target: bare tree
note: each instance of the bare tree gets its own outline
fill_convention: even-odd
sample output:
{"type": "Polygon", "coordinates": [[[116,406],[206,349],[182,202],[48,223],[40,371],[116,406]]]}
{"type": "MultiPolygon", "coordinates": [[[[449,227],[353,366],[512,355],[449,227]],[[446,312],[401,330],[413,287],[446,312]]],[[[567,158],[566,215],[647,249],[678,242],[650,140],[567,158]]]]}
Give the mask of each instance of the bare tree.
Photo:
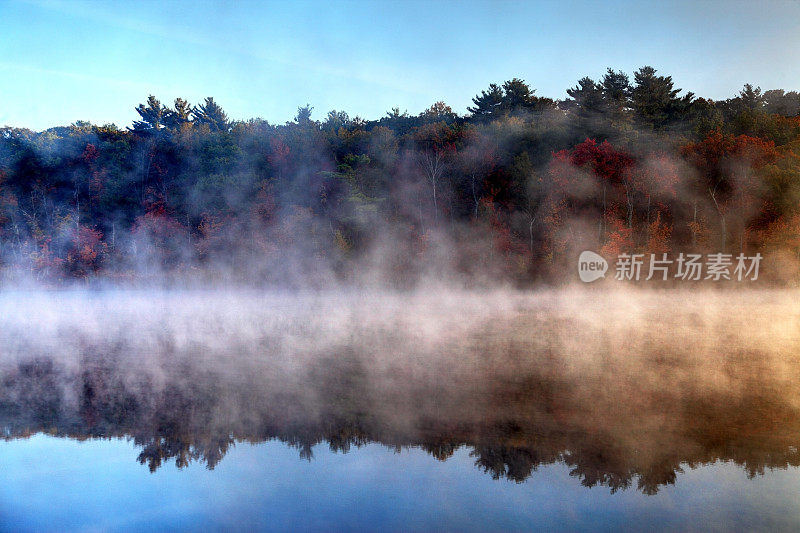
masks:
{"type": "Polygon", "coordinates": [[[434,219],[438,220],[438,208],[437,191],[439,183],[445,172],[445,160],[444,155],[441,150],[434,148],[428,148],[418,152],[417,157],[418,164],[432,188],[432,195],[434,207],[434,219]]]}

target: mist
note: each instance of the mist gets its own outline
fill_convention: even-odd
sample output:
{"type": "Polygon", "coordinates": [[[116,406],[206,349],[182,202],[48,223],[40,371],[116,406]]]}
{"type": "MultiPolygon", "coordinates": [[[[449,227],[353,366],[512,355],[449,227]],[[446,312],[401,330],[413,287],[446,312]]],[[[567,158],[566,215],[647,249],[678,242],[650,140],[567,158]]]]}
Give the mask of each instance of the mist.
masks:
{"type": "Polygon", "coordinates": [[[644,66],[632,76],[610,69],[598,82],[585,77],[559,101],[536,96],[534,87],[517,77],[478,93],[467,116],[458,116],[445,102],[436,102],[416,117],[392,108],[383,118],[367,120],[334,109],[318,121],[310,104],[299,108],[294,121],[277,125],[260,118],[233,122],[213,97],[195,104],[179,98],[170,107],[152,96],[135,108],[141,119],[126,129],[80,122],[39,132],[6,126],[0,138],[0,279],[5,286],[59,286],[266,287],[277,289],[383,288],[408,291],[433,283],[480,289],[572,284],[575,261],[582,250],[594,250],[613,263],[618,254],[763,254],[762,283],[779,286],[796,284],[800,251],[796,243],[797,151],[799,98],[796,92],[765,91],[747,84],[736,96],[716,103],[675,87],[671,78],[644,66]]]}
{"type": "Polygon", "coordinates": [[[785,1],[750,9],[728,6],[492,2],[383,3],[356,2],[138,4],[0,0],[0,71],[9,73],[0,90],[0,449],[0,531],[369,531],[694,530],[800,531],[800,251],[800,88],[790,60],[799,41],[785,1]]]}
{"type": "Polygon", "coordinates": [[[752,475],[800,464],[798,433],[800,398],[798,303],[794,292],[767,290],[740,291],[618,290],[459,291],[450,289],[392,295],[384,292],[128,291],[4,293],[0,300],[1,379],[0,420],[6,439],[24,438],[38,432],[69,438],[129,438],[141,449],[138,460],[154,471],[169,461],[181,467],[198,460],[212,469],[236,443],[278,439],[298,449],[299,457],[313,461],[312,448],[322,441],[341,453],[374,441],[396,450],[419,446],[441,461],[465,446],[488,475],[520,482],[534,475],[538,465],[566,462],[585,486],[604,485],[613,491],[634,487],[650,495],[673,483],[684,468],[731,460],[752,475]]]}
{"type": "Polygon", "coordinates": [[[467,452],[471,467],[508,486],[536,483],[539,468],[560,464],[582,486],[654,496],[679,485],[683,472],[728,462],[752,477],[800,467],[800,303],[796,287],[800,274],[800,143],[799,94],[747,86],[726,101],[712,101],[675,87],[670,77],[644,66],[632,75],[610,69],[597,81],[582,77],[561,101],[537,96],[534,87],[518,77],[480,91],[464,117],[440,100],[415,117],[396,108],[370,121],[335,109],[318,121],[310,104],[299,108],[295,120],[278,125],[261,118],[232,122],[213,97],[193,104],[179,98],[167,106],[152,95],[135,108],[140,118],[127,128],[82,122],[38,132],[8,127],[0,129],[0,429],[7,444],[46,434],[47,442],[129,440],[134,460],[155,476],[200,465],[217,473],[235,447],[280,441],[313,469],[319,445],[344,454],[375,444],[401,455],[414,448],[430,454],[430,467],[467,452]],[[602,274],[583,278],[578,258],[588,251],[602,274]],[[642,276],[626,276],[625,259],[643,258],[642,276]],[[695,278],[683,271],[687,256],[705,262],[695,278]],[[760,268],[742,273],[736,260],[758,258],[760,268]],[[657,259],[670,265],[652,280],[657,259]]]}

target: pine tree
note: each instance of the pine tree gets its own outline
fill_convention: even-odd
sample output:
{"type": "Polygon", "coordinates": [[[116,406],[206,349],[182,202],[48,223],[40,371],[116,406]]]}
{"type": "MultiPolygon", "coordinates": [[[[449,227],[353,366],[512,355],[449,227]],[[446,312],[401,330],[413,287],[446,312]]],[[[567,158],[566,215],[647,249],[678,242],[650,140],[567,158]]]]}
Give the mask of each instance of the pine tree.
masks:
{"type": "Polygon", "coordinates": [[[682,97],[677,96],[682,89],[674,89],[671,76],[656,76],[656,69],[649,66],[644,66],[634,73],[634,86],[631,92],[631,105],[634,111],[637,122],[641,126],[657,129],[662,129],[675,121],[685,117],[689,110],[694,96],[691,92],[682,97]]]}
{"type": "Polygon", "coordinates": [[[514,112],[519,110],[533,107],[535,102],[534,92],[524,80],[518,78],[514,78],[505,82],[502,87],[504,93],[502,106],[506,112],[514,112]]]}
{"type": "Polygon", "coordinates": [[[472,100],[474,107],[467,107],[468,112],[472,114],[473,119],[480,121],[486,121],[496,117],[500,114],[503,101],[503,90],[497,84],[491,83],[488,90],[483,90],[480,95],[475,96],[472,100]]]}
{"type": "Polygon", "coordinates": [[[506,81],[502,86],[491,84],[488,91],[483,91],[472,100],[476,107],[468,107],[468,111],[472,114],[474,119],[481,121],[489,120],[502,115],[515,114],[523,112],[540,112],[549,108],[555,108],[555,102],[549,98],[534,96],[535,91],[523,80],[518,78],[506,81]]]}
{"type": "Polygon", "coordinates": [[[764,104],[764,96],[762,95],[761,88],[759,87],[754,88],[751,84],[747,83],[740,92],[738,99],[744,110],[753,111],[761,110],[764,104]]]}
{"type": "Polygon", "coordinates": [[[578,81],[578,85],[571,89],[567,89],[567,93],[572,99],[570,106],[577,108],[580,115],[585,116],[589,114],[600,112],[603,107],[603,95],[601,86],[588,77],[584,77],[578,81]]]}
{"type": "Polygon", "coordinates": [[[313,122],[311,118],[313,110],[313,106],[309,104],[304,105],[306,106],[298,107],[296,116],[295,121],[298,125],[306,127],[312,125],[313,122]]]}
{"type": "Polygon", "coordinates": [[[230,126],[227,115],[219,105],[214,101],[213,97],[206,97],[204,104],[198,106],[192,110],[192,114],[196,123],[207,125],[212,132],[221,131],[228,131],[230,126]]]}
{"type": "Polygon", "coordinates": [[[163,124],[170,129],[180,130],[183,125],[190,123],[193,110],[192,106],[185,100],[181,98],[176,98],[173,109],[167,109],[163,124]]]}
{"type": "Polygon", "coordinates": [[[139,104],[135,109],[140,116],[141,120],[133,122],[133,131],[147,131],[158,130],[164,126],[164,120],[168,110],[153,95],[149,95],[146,104],[139,104]]]}
{"type": "Polygon", "coordinates": [[[338,132],[339,128],[347,128],[351,126],[352,122],[348,114],[344,111],[331,110],[328,114],[325,121],[321,124],[324,131],[338,132]]]}
{"type": "Polygon", "coordinates": [[[795,91],[785,92],[781,89],[765,91],[763,95],[764,103],[764,110],[768,113],[791,117],[800,114],[800,95],[795,91]]]}
{"type": "Polygon", "coordinates": [[[609,68],[600,83],[600,86],[603,97],[605,111],[609,119],[615,124],[620,124],[628,121],[627,112],[629,105],[629,99],[631,90],[628,75],[620,71],[615,71],[609,68]]]}

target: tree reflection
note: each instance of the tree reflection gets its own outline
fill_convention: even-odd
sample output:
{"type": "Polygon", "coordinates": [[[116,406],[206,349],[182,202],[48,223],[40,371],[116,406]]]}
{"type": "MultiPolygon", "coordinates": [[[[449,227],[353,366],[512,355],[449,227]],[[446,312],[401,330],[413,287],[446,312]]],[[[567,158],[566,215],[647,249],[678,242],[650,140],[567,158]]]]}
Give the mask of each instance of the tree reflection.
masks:
{"type": "MultiPolygon", "coordinates": [[[[717,354],[726,377],[723,386],[713,386],[707,379],[682,379],[680,388],[672,385],[677,368],[689,367],[684,375],[699,375],[693,361],[680,354],[635,355],[648,364],[632,368],[625,358],[605,356],[593,371],[568,372],[559,355],[506,341],[499,347],[488,342],[468,366],[396,365],[372,372],[368,368],[369,355],[342,348],[333,356],[315,358],[315,364],[290,368],[269,363],[268,356],[250,357],[253,366],[248,372],[228,365],[213,366],[191,354],[165,354],[157,371],[133,371],[124,350],[88,351],[77,364],[68,365],[40,353],[1,367],[0,419],[6,439],[23,438],[40,431],[76,439],[99,438],[130,438],[141,449],[137,461],[153,472],[172,461],[179,469],[198,461],[212,470],[237,442],[259,443],[275,438],[296,448],[301,459],[313,460],[313,447],[324,442],[332,451],[344,453],[369,443],[380,443],[397,451],[417,446],[439,461],[446,461],[462,446],[468,447],[477,467],[494,478],[523,483],[541,466],[562,462],[585,487],[604,486],[613,492],[633,487],[648,495],[676,482],[683,470],[718,461],[732,461],[754,477],[768,469],[800,466],[800,393],[796,371],[771,372],[767,359],[756,354],[717,354]]],[[[450,362],[459,360],[460,354],[452,354],[450,362]]]]}

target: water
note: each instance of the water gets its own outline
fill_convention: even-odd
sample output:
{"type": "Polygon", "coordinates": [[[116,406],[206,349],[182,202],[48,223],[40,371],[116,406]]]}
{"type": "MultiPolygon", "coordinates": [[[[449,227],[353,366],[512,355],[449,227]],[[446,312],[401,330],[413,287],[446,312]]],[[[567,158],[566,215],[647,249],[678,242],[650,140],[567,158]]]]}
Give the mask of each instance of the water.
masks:
{"type": "Polygon", "coordinates": [[[85,293],[7,294],[0,298],[0,426],[6,440],[0,444],[0,530],[9,530],[451,530],[797,530],[800,526],[800,303],[793,293],[620,293],[562,292],[396,295],[356,294],[298,295],[246,293],[85,293]]]}
{"type": "Polygon", "coordinates": [[[543,466],[525,483],[496,481],[476,468],[467,448],[460,448],[448,461],[438,462],[420,449],[407,449],[398,453],[373,443],[345,454],[332,452],[324,445],[315,446],[313,461],[299,460],[297,450],[277,442],[237,445],[212,472],[196,463],[178,471],[172,464],[151,475],[133,460],[138,453],[133,444],[123,440],[80,442],[38,435],[30,440],[2,444],[4,483],[0,488],[5,528],[19,530],[70,530],[105,529],[138,531],[144,529],[235,529],[348,530],[381,529],[402,531],[439,529],[483,531],[489,530],[574,529],[616,530],[669,529],[763,530],[796,529],[800,516],[796,503],[798,477],[795,471],[778,470],[750,480],[740,468],[727,463],[686,470],[677,483],[650,497],[631,489],[613,494],[603,488],[585,489],[563,464],[543,466]]]}

